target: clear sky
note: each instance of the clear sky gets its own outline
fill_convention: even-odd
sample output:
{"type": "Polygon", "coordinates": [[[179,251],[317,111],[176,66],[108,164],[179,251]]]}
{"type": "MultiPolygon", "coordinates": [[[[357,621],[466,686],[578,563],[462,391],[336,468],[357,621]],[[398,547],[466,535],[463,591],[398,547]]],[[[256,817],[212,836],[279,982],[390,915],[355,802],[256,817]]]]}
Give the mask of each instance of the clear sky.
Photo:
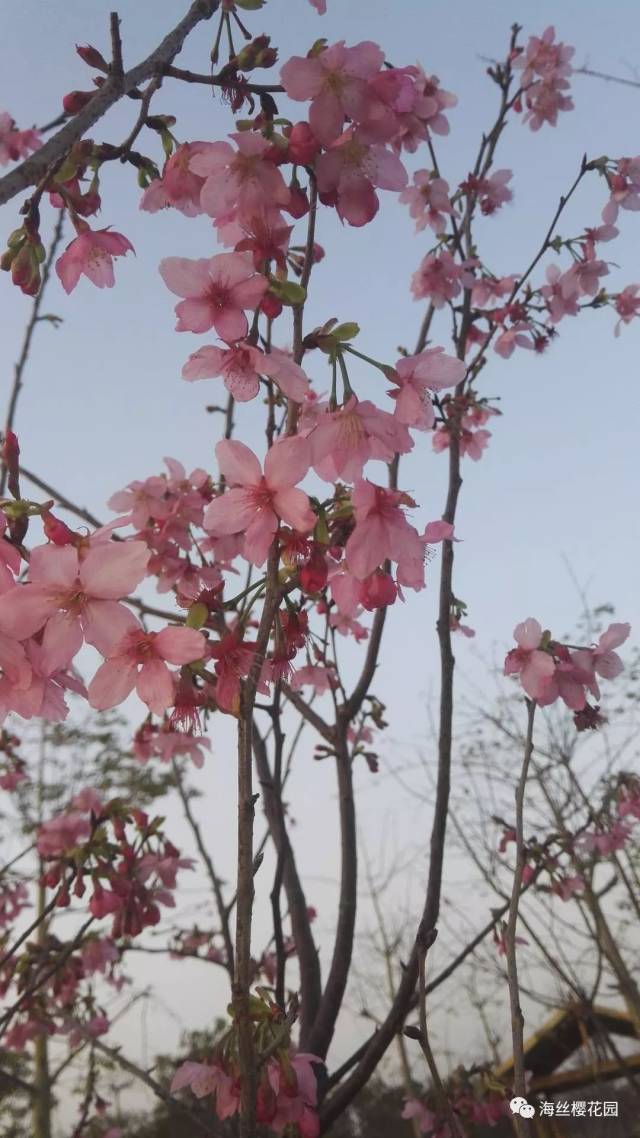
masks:
{"type": "MultiPolygon", "coordinates": [[[[595,602],[613,601],[620,617],[638,627],[637,449],[639,434],[638,361],[640,323],[613,337],[614,316],[605,309],[562,322],[559,339],[541,359],[522,351],[506,363],[492,353],[481,383],[482,393],[499,396],[504,418],[493,421],[491,446],[479,464],[465,462],[456,554],[456,594],[466,600],[477,638],[456,644],[461,675],[482,686],[487,676],[487,660],[502,654],[516,622],[531,614],[559,633],[570,627],[580,606],[567,564],[595,602]]],[[[208,219],[139,212],[136,179],[128,169],[112,168],[104,175],[102,222],[129,236],[138,254],[116,264],[117,288],[99,293],[84,279],[69,299],[54,281],[44,308],[64,318],[60,330],[45,325],[38,331],[16,420],[25,465],[106,520],[106,499],[130,480],[158,472],[165,454],[213,471],[218,422],[203,407],[220,401],[219,380],[187,385],[179,378],[182,364],[203,338],[174,334],[173,299],[160,280],[156,263],[166,255],[207,256],[214,251],[208,219]]],[[[328,0],[329,14],[321,20],[305,0],[270,0],[263,12],[246,15],[251,29],[270,31],[284,59],[294,52],[304,54],[316,37],[377,40],[394,64],[421,63],[459,96],[448,139],[436,143],[443,175],[454,185],[472,166],[480,132],[490,124],[497,97],[481,58],[502,55],[514,18],[534,33],[555,21],[559,37],[576,46],[576,63],[627,76],[640,64],[640,10],[633,0],[604,5],[589,0],[539,1],[535,6],[504,0],[461,0],[453,7],[444,0],[328,0]]],[[[509,128],[497,166],[513,168],[515,201],[480,227],[483,257],[497,275],[521,272],[538,246],[558,201],[577,173],[581,157],[634,155],[640,151],[640,91],[577,76],[574,81],[575,111],[535,135],[518,122],[509,128]]],[[[343,227],[323,210],[318,235],[328,257],[316,271],[308,311],[309,327],[332,316],[360,323],[362,351],[393,363],[399,343],[412,347],[422,311],[409,294],[409,278],[429,245],[429,235],[415,235],[407,212],[386,193],[377,219],[363,231],[343,227]]],[[[4,8],[0,60],[2,103],[23,127],[55,117],[65,91],[88,86],[89,73],[72,49],[76,41],[106,49],[110,0],[26,0],[4,8]]],[[[421,742],[438,671],[435,634],[437,560],[426,591],[390,611],[384,663],[374,689],[388,706],[390,754],[421,742]]],[[[328,764],[312,764],[294,783],[303,865],[317,879],[333,877],[333,787],[328,764]]],[[[233,128],[229,110],[205,89],[166,82],[153,110],[177,115],[177,138],[216,140],[233,128]]],[[[120,0],[126,64],[141,59],[186,9],[186,0],[158,0],[153,6],[120,0]]],[[[224,843],[232,841],[232,761],[228,731],[217,728],[216,757],[203,777],[203,814],[224,843]]],[[[401,485],[419,500],[422,523],[442,514],[445,463],[421,438],[402,468],[401,485]]],[[[426,833],[424,810],[407,805],[381,775],[376,783],[363,777],[362,810],[368,842],[375,843],[383,826],[408,822],[426,833]]],[[[8,388],[30,302],[4,280],[3,286],[0,399],[8,388]]],[[[603,251],[613,261],[611,287],[640,280],[640,217],[621,216],[621,237],[603,251]]],[[[595,175],[580,191],[559,231],[565,236],[597,222],[607,191],[595,175]]],[[[94,137],[116,142],[125,137],[137,108],[126,100],[97,129],[94,137]]],[[[212,30],[206,25],[190,39],[179,65],[206,71],[212,30]]],[[[165,998],[191,1018],[203,1015],[201,989],[196,985],[165,998]]],[[[243,437],[260,439],[259,406],[250,405],[238,416],[243,437]]],[[[317,880],[320,926],[332,927],[333,890],[317,880]]],[[[374,372],[355,372],[360,397],[381,395],[374,372]]],[[[2,232],[16,226],[17,203],[2,208],[2,232]]],[[[308,372],[321,392],[328,383],[315,356],[308,372]]],[[[446,344],[444,325],[435,327],[433,342],[446,344]]],[[[148,151],[161,158],[152,138],[148,151]]]]}

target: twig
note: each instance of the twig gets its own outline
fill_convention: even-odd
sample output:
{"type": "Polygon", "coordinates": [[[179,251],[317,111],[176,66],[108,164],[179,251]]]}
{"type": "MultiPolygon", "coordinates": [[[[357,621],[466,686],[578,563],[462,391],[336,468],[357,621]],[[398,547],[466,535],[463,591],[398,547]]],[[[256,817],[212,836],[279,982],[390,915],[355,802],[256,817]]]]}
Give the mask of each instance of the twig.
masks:
{"type": "MultiPolygon", "coordinates": [[[[65,210],[60,210],[57,219],[47,258],[42,273],[40,289],[34,298],[30,318],[26,327],[20,355],[14,370],[14,379],[6,414],[4,436],[14,427],[18,399],[20,391],[23,385],[23,375],[30,351],[33,336],[36,326],[40,319],[40,311],[47,284],[49,280],[54,259],[62,237],[65,210]]],[[[0,472],[0,497],[4,495],[8,472],[6,465],[2,462],[2,468],[0,472]]]]}

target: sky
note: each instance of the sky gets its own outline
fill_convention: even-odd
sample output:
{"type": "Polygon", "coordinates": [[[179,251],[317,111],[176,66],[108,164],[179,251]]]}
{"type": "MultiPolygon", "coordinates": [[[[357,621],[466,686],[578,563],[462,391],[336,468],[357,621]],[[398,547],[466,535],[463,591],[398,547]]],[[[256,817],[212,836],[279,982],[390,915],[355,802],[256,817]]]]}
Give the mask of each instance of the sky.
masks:
{"type": "MultiPolygon", "coordinates": [[[[481,393],[498,397],[503,417],[492,422],[492,442],[479,464],[464,462],[454,590],[467,604],[476,639],[456,642],[460,692],[489,686],[489,662],[505,653],[514,624],[532,614],[559,634],[572,626],[581,606],[576,579],[594,604],[610,600],[621,618],[638,627],[637,441],[640,425],[637,366],[640,324],[631,325],[614,339],[615,316],[606,309],[563,321],[557,341],[541,359],[523,351],[505,362],[492,353],[482,376],[481,393]]],[[[208,219],[139,212],[139,191],[132,171],[111,166],[104,177],[101,220],[131,239],[137,252],[116,264],[116,288],[99,292],[84,279],[70,298],[54,280],[44,309],[63,318],[58,330],[46,323],[38,330],[19,403],[17,425],[25,466],[106,521],[108,496],[131,481],[160,471],[165,454],[215,472],[214,446],[219,424],[204,408],[221,400],[220,380],[188,385],[179,378],[183,362],[202,338],[174,332],[173,302],[156,269],[163,255],[208,256],[215,251],[208,219]]],[[[469,173],[481,131],[491,123],[497,93],[485,73],[486,61],[503,53],[514,18],[532,33],[555,21],[559,37],[576,46],[575,64],[629,77],[640,64],[630,45],[640,43],[640,11],[632,0],[607,6],[587,0],[523,2],[458,0],[455,11],[443,0],[328,0],[329,14],[321,19],[305,0],[270,0],[263,12],[246,16],[251,29],[270,31],[283,59],[306,52],[316,38],[379,41],[393,64],[421,63],[459,97],[448,138],[436,142],[442,174],[452,185],[469,173]]],[[[536,251],[560,198],[574,179],[583,155],[615,157],[640,153],[640,90],[575,76],[575,111],[534,135],[518,121],[509,127],[497,166],[513,169],[514,202],[478,227],[483,256],[497,276],[522,271],[536,251]]],[[[393,364],[398,344],[412,347],[423,311],[409,293],[409,279],[430,244],[429,235],[416,235],[406,209],[385,193],[379,215],[364,231],[343,227],[323,210],[317,237],[328,255],[315,272],[306,317],[309,328],[331,317],[359,322],[361,351],[393,364]]],[[[87,87],[89,74],[72,45],[87,42],[106,50],[110,0],[26,0],[5,7],[0,55],[2,102],[22,127],[54,118],[66,90],[87,87]]],[[[391,723],[381,762],[424,742],[438,671],[435,634],[437,558],[424,592],[394,607],[387,623],[385,658],[374,683],[391,723]]],[[[335,858],[334,790],[327,764],[311,764],[311,743],[292,787],[303,868],[313,882],[320,927],[329,933],[333,921],[335,858]]],[[[427,833],[428,814],[381,776],[376,783],[365,771],[359,778],[364,841],[377,849],[384,833],[427,833]]],[[[176,115],[179,140],[221,139],[233,126],[229,110],[206,89],[167,82],[154,102],[154,111],[176,115]]],[[[201,778],[200,816],[225,848],[233,845],[231,736],[226,725],[215,726],[213,760],[201,778]]],[[[161,0],[150,6],[123,0],[119,7],[126,65],[141,59],[184,12],[186,0],[161,0]]],[[[446,462],[421,439],[402,467],[401,485],[421,503],[416,518],[423,524],[442,513],[446,462]]],[[[8,391],[30,302],[9,284],[3,279],[0,402],[8,391]]],[[[629,212],[621,217],[621,236],[602,254],[611,259],[611,288],[640,280],[640,222],[629,212]]],[[[213,985],[210,1005],[203,1004],[200,980],[172,988],[164,966],[150,961],[143,972],[166,983],[165,1000],[180,1015],[203,1022],[224,995],[213,985]]],[[[582,186],[559,229],[563,236],[597,223],[607,189],[595,175],[582,186]]],[[[136,107],[125,100],[96,128],[95,137],[118,143],[129,131],[136,107]]],[[[187,43],[179,65],[207,71],[213,25],[202,26],[187,43]]],[[[238,417],[244,439],[262,446],[257,407],[251,405],[238,417]]],[[[353,369],[360,398],[382,396],[376,372],[353,369]]],[[[175,1020],[158,1012],[151,1031],[169,1041],[175,1036],[175,1020]]],[[[319,359],[311,358],[308,372],[320,392],[328,386],[319,359]]],[[[2,208],[2,232],[16,228],[17,201],[2,208]]],[[[433,344],[447,344],[445,325],[434,325],[433,344]]],[[[349,1027],[337,1052],[355,1037],[349,1027]]],[[[409,168],[430,164],[418,154],[409,168]]],[[[154,138],[144,144],[160,160],[154,138]]]]}

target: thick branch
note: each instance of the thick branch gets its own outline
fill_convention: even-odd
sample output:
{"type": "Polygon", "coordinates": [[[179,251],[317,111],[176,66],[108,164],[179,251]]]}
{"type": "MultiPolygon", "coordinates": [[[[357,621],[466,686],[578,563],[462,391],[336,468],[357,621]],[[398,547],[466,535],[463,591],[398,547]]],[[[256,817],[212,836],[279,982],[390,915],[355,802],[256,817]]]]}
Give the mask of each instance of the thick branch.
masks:
{"type": "Polygon", "coordinates": [[[287,829],[282,799],[276,790],[265,743],[254,720],[252,737],[254,756],[258,775],[261,785],[264,808],[270,832],[278,857],[282,862],[283,881],[300,968],[301,1000],[300,1038],[302,1048],[306,1050],[309,1033],[316,1017],[321,995],[321,980],[319,959],[308,915],[308,906],[287,829]]]}

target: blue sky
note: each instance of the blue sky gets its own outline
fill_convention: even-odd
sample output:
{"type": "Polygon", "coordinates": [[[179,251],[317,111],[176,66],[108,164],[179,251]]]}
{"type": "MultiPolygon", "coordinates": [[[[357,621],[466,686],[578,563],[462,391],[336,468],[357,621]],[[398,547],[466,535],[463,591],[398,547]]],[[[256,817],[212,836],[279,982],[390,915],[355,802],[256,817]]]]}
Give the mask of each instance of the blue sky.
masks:
{"type": "MultiPolygon", "coordinates": [[[[461,680],[488,686],[487,660],[504,652],[516,622],[531,614],[560,634],[571,626],[581,606],[567,564],[595,603],[612,600],[620,618],[638,625],[637,443],[640,425],[638,382],[639,323],[613,339],[614,315],[601,310],[561,324],[558,340],[541,359],[522,351],[506,363],[492,353],[481,382],[482,393],[499,396],[503,418],[493,421],[491,446],[479,464],[465,461],[456,553],[456,594],[466,600],[477,640],[456,643],[461,680]]],[[[106,520],[106,498],[130,481],[160,471],[164,454],[213,471],[218,422],[203,409],[221,399],[219,380],[187,385],[179,378],[182,364],[203,338],[174,332],[173,299],[158,277],[157,262],[167,255],[206,256],[215,251],[208,219],[139,212],[136,179],[128,169],[110,168],[104,177],[102,222],[128,235],[138,254],[116,264],[117,288],[99,293],[84,279],[69,299],[54,281],[44,308],[64,318],[59,330],[43,325],[36,338],[16,419],[25,465],[106,520]]],[[[450,115],[451,135],[436,142],[442,173],[452,184],[469,173],[482,129],[490,125],[497,97],[481,59],[502,54],[514,18],[534,33],[555,21],[559,37],[577,46],[575,63],[627,76],[639,62],[629,45],[640,44],[640,9],[629,0],[610,6],[579,0],[531,5],[502,1],[449,3],[414,0],[332,0],[322,20],[305,0],[270,0],[263,12],[246,16],[251,29],[270,31],[284,58],[305,52],[316,37],[377,40],[397,65],[420,61],[460,98],[450,115]]],[[[521,272],[536,250],[561,195],[572,182],[582,157],[633,155],[640,152],[640,91],[577,76],[574,81],[575,111],[536,135],[517,122],[509,127],[497,166],[513,168],[514,202],[478,228],[482,256],[497,275],[521,272]]],[[[423,310],[409,294],[409,278],[429,246],[429,235],[415,235],[407,212],[386,193],[377,219],[364,232],[341,226],[327,210],[321,213],[318,236],[328,255],[314,274],[307,319],[309,328],[333,316],[360,323],[359,348],[392,363],[399,344],[412,347],[423,310]]],[[[65,91],[88,86],[89,72],[72,50],[75,41],[106,49],[110,0],[24,0],[4,11],[1,50],[2,102],[23,127],[55,116],[65,91]]],[[[438,671],[435,634],[437,559],[430,569],[428,590],[390,612],[384,662],[374,688],[388,706],[390,752],[422,740],[438,671]]],[[[324,765],[308,763],[294,784],[304,866],[316,878],[332,878],[333,788],[324,765]]],[[[234,127],[228,109],[207,90],[166,82],[153,110],[177,115],[177,138],[217,140],[234,127]]],[[[143,5],[126,0],[119,5],[127,64],[141,59],[185,10],[185,0],[143,5]]],[[[446,462],[420,437],[413,454],[402,466],[401,485],[418,499],[422,523],[442,514],[446,462]]],[[[375,784],[366,776],[361,804],[368,841],[399,818],[426,823],[382,777],[375,784]]],[[[224,842],[232,841],[230,737],[225,726],[215,740],[215,795],[202,807],[224,842]]],[[[0,390],[7,392],[30,302],[3,280],[0,390]]],[[[602,253],[613,261],[611,287],[640,280],[640,217],[622,214],[621,236],[602,253]]],[[[596,175],[580,190],[559,230],[565,236],[597,222],[607,192],[596,175]]],[[[128,133],[136,107],[126,100],[96,129],[95,138],[118,142],[128,133]]],[[[194,34],[179,65],[207,70],[212,25],[194,34]]],[[[261,441],[260,408],[253,404],[237,417],[244,437],[261,441]]],[[[382,396],[377,373],[354,370],[361,398],[382,396]]],[[[332,926],[332,889],[318,880],[321,925],[332,926]]],[[[195,1016],[202,1013],[196,985],[179,1000],[195,1016]]],[[[3,233],[16,227],[17,202],[2,208],[3,233]]],[[[314,355],[308,373],[322,392],[328,381],[314,355]]],[[[435,325],[432,342],[447,345],[445,326],[435,325]]],[[[418,154],[411,168],[430,164],[418,154]]],[[[155,139],[144,140],[159,160],[155,139]]]]}

